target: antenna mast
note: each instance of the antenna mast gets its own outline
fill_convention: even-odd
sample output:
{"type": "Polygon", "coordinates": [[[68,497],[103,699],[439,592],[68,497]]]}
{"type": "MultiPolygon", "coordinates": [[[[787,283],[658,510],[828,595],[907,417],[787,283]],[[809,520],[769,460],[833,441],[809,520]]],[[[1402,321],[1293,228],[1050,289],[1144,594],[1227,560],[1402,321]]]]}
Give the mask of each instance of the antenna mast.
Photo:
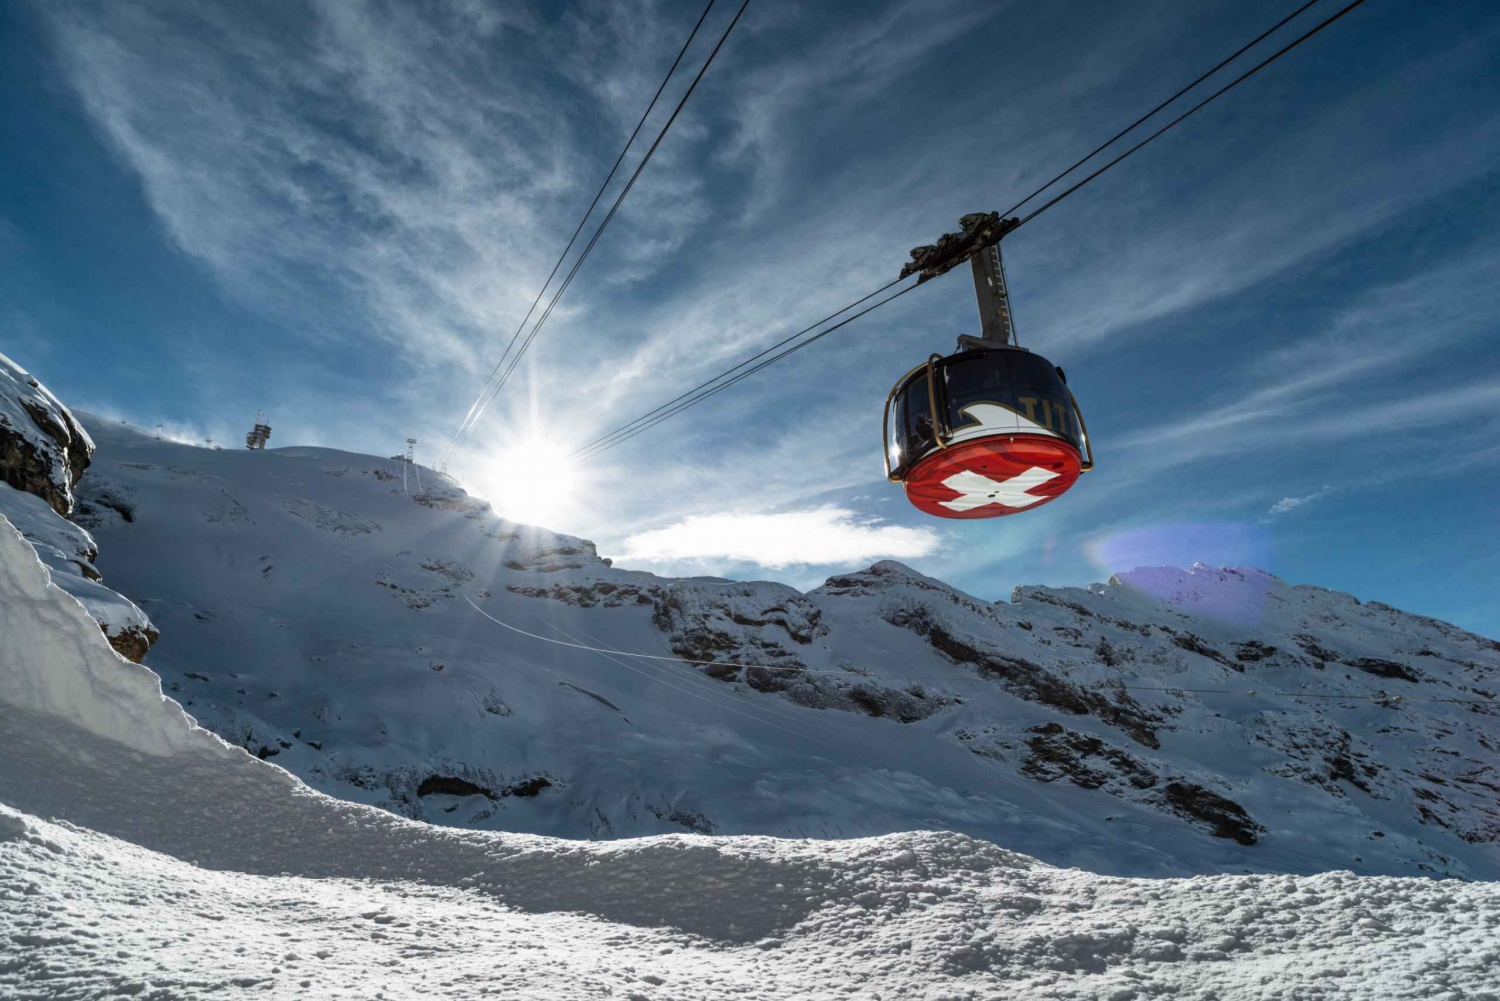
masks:
{"type": "Polygon", "coordinates": [[[269,425],[262,423],[262,411],[258,409],[252,430],[246,434],[245,440],[247,449],[252,450],[264,450],[272,431],[269,425]]]}

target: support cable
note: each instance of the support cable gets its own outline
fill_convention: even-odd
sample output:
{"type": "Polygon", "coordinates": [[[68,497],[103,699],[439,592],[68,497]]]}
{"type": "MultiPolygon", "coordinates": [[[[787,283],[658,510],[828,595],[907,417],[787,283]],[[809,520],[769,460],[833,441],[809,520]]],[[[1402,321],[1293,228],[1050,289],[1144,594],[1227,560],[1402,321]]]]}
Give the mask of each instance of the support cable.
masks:
{"type": "MultiPolygon", "coordinates": [[[[591,457],[608,450],[707,399],[753,374],[916,287],[912,285],[866,309],[724,382],[720,382],[750,362],[815,328],[817,324],[751,358],[734,366],[693,390],[584,446],[573,454],[577,457],[591,457]]],[[[1049,200],[1007,229],[1007,233],[1037,217],[1230,90],[1363,4],[1365,0],[1352,1],[1127,150],[1049,200]]],[[[1248,44],[1104,144],[1017,204],[1010,212],[1031,200],[1130,131],[1312,5],[1306,3],[1248,44]]],[[[823,322],[888,289],[897,283],[891,283],[832,314],[823,322]]]]}
{"type": "Polygon", "coordinates": [[[1308,0],[1298,8],[1165,100],[1015,204],[999,215],[1008,217],[1069,174],[1148,120],[1282,27],[1314,5],[1319,0],[1308,0]]]}
{"type": "Polygon", "coordinates": [[[463,438],[464,442],[488,405],[498,395],[532,344],[537,338],[563,295],[611,222],[646,166],[674,123],[748,6],[751,0],[743,0],[742,4],[644,156],[541,315],[514,355],[498,382],[480,407],[463,438]]]}
{"type": "Polygon", "coordinates": [[[578,456],[610,441],[664,410],[722,379],[734,372],[814,330],[823,324],[878,295],[899,283],[902,279],[898,279],[847,305],[725,371],[636,419],[577,449],[571,455],[578,456]]]}
{"type": "Polygon", "coordinates": [[[1363,4],[1367,0],[1353,0],[1345,6],[1192,107],[1118,156],[1114,158],[1022,218],[1017,226],[1024,225],[1142,148],[1199,110],[1258,72],[1341,18],[1363,4]]]}
{"type": "MultiPolygon", "coordinates": [[[[480,615],[507,630],[538,641],[593,653],[696,666],[710,666],[839,676],[856,680],[937,680],[962,683],[977,681],[993,685],[990,679],[972,675],[865,675],[843,670],[812,669],[801,666],[777,665],[693,659],[620,650],[615,648],[560,640],[531,632],[502,621],[479,607],[468,595],[464,598],[480,615]]],[[[1105,683],[1101,687],[1130,691],[1137,691],[1295,698],[1324,698],[1340,700],[1366,700],[1387,703],[1421,702],[1466,705],[1500,705],[1500,700],[1484,700],[1308,692],[1288,692],[1254,689],[1207,689],[1172,686],[1136,686],[1105,683]]]]}
{"type": "MultiPolygon", "coordinates": [[[[918,284],[911,284],[887,297],[803,341],[785,349],[734,377],[671,408],[632,430],[596,447],[574,453],[574,457],[592,457],[613,448],[751,376],[770,365],[785,358],[895,299],[917,288],[918,284]]],[[[869,295],[838,312],[844,311],[861,302],[868,301],[869,295]]],[[[870,295],[876,295],[898,282],[893,282],[870,295]]],[[[717,377],[721,379],[735,369],[731,369],[717,377]]]]}
{"type": "Polygon", "coordinates": [[[531,316],[574,245],[589,217],[596,207],[682,60],[716,1],[708,0],[707,4],[647,107],[580,221],[567,244],[513,335],[504,352],[466,415],[449,447],[440,460],[439,469],[444,469],[460,447],[482,411],[486,394],[531,316]]]}

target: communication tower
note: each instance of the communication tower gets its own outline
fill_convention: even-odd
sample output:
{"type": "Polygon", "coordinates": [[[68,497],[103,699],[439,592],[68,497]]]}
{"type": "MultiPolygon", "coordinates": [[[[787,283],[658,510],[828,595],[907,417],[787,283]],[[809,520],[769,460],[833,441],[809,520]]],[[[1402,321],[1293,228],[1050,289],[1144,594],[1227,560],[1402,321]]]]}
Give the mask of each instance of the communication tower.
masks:
{"type": "Polygon", "coordinates": [[[417,476],[417,494],[422,494],[422,467],[417,466],[417,438],[407,438],[407,455],[401,456],[402,465],[401,470],[401,486],[402,492],[407,492],[407,467],[411,468],[417,476]]]}
{"type": "Polygon", "coordinates": [[[248,432],[245,438],[247,450],[264,450],[272,431],[271,427],[261,422],[262,412],[258,409],[252,431],[248,432]]]}

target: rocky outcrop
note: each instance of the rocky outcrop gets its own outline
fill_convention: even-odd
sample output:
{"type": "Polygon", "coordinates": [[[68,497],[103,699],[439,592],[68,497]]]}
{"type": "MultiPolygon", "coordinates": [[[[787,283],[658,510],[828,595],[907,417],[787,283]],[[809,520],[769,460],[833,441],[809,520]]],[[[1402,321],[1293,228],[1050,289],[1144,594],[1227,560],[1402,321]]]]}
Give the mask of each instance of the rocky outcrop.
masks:
{"type": "Polygon", "coordinates": [[[1167,807],[1181,816],[1201,824],[1217,837],[1231,839],[1246,846],[1256,844],[1267,828],[1255,822],[1239,804],[1198,784],[1174,780],[1163,788],[1163,800],[1167,807]]]}
{"type": "Polygon", "coordinates": [[[0,479],[13,488],[42,498],[63,518],[70,516],[74,507],[73,488],[89,464],[95,444],[69,411],[38,381],[4,355],[0,355],[0,479]]]}
{"type": "Polygon", "coordinates": [[[587,608],[602,605],[608,609],[632,604],[650,605],[654,603],[653,595],[660,593],[660,588],[654,586],[643,592],[637,585],[615,583],[610,581],[584,581],[586,582],[562,583],[541,586],[509,584],[505,587],[509,592],[529,597],[548,598],[570,605],[587,608]]]}
{"type": "Polygon", "coordinates": [[[76,598],[95,620],[118,653],[139,663],[160,634],[136,605],[102,584],[102,576],[94,565],[99,550],[87,529],[66,519],[75,511],[78,481],[89,464],[95,444],[68,409],[31,375],[0,354],[0,480],[0,515],[22,534],[51,573],[52,582],[76,598]]]}

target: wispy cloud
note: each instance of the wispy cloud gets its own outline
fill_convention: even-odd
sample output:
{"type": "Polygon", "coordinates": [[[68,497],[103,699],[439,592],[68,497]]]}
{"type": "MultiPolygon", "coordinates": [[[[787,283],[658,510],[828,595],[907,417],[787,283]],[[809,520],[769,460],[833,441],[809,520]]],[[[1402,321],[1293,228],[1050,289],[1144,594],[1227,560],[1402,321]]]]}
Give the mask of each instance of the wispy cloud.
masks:
{"type": "Polygon", "coordinates": [[[940,546],[941,538],[934,530],[884,524],[839,507],[820,508],[771,514],[724,514],[689,517],[673,525],[626,537],[621,559],[632,564],[674,564],[693,561],[740,562],[778,569],[795,566],[844,565],[864,563],[880,557],[910,559],[928,555],[940,546]]]}
{"type": "MultiPolygon", "coordinates": [[[[34,6],[53,30],[62,66],[90,119],[135,176],[168,239],[285,337],[275,358],[247,355],[237,339],[164,330],[160,350],[203,359],[189,375],[214,390],[252,381],[278,394],[277,432],[388,455],[408,433],[431,452],[462,415],[684,37],[698,8],[660,2],[414,5],[345,0],[229,5],[69,1],[34,6]]],[[[1001,207],[1195,72],[1205,38],[1236,43],[1253,15],[1231,4],[1152,20],[1102,4],[1086,20],[1064,6],[887,0],[861,5],[753,6],[539,341],[454,468],[477,492],[504,499],[516,440],[581,444],[892,278],[910,246],[936,236],[966,210],[1001,207]]],[[[1494,412],[1493,389],[1476,370],[1461,379],[1406,378],[1421,353],[1471,341],[1500,310],[1493,254],[1399,283],[1383,272],[1346,279],[1351,306],[1302,312],[1255,353],[1176,376],[1163,406],[1090,410],[1104,461],[1068,501],[986,532],[940,525],[891,534],[919,521],[880,474],[878,406],[895,375],[975,325],[966,276],[951,275],[580,470],[573,503],[547,507],[548,526],[595,537],[606,550],[705,561],[784,560],[788,526],[829,542],[820,556],[858,561],[899,543],[950,574],[979,562],[991,577],[1118,512],[1125,489],[1138,507],[1242,503],[1249,518],[1310,480],[1232,477],[1201,491],[1189,467],[1214,457],[1309,455],[1319,442],[1372,443],[1377,435],[1427,433],[1494,412]],[[747,527],[726,518],[784,511],[752,547],[730,545],[747,527]],[[979,539],[972,551],[940,542],[979,539]]],[[[1372,48],[1340,27],[1006,241],[1023,337],[1087,383],[1171,363],[1160,322],[1255,287],[1273,304],[1225,322],[1216,337],[1255,339],[1299,272],[1500,164],[1500,106],[1482,99],[1436,106],[1487,62],[1495,34],[1372,48]],[[1386,53],[1380,75],[1348,70],[1367,51],[1386,53]],[[1098,361],[1125,339],[1153,354],[1098,361]]],[[[717,6],[704,31],[710,44],[731,11],[717,6]]],[[[684,77],[644,132],[653,135],[684,77]]]]}
{"type": "Polygon", "coordinates": [[[1304,495],[1283,497],[1272,505],[1267,513],[1272,516],[1286,513],[1318,500],[1330,494],[1334,488],[1325,485],[1322,489],[1304,495]]]}
{"type": "Polygon", "coordinates": [[[1393,386],[1384,383],[1394,373],[1408,373],[1412,360],[1489,333],[1500,305],[1500,289],[1488,278],[1500,264],[1500,258],[1487,254],[1368,291],[1333,317],[1325,330],[1269,352],[1252,365],[1238,388],[1241,396],[1177,421],[1146,426],[1121,436],[1115,445],[1130,451],[1137,476],[1155,475],[1167,468],[1300,443],[1368,437],[1486,415],[1500,403],[1495,382],[1482,379],[1455,386],[1445,377],[1442,389],[1400,378],[1393,386]]]}

